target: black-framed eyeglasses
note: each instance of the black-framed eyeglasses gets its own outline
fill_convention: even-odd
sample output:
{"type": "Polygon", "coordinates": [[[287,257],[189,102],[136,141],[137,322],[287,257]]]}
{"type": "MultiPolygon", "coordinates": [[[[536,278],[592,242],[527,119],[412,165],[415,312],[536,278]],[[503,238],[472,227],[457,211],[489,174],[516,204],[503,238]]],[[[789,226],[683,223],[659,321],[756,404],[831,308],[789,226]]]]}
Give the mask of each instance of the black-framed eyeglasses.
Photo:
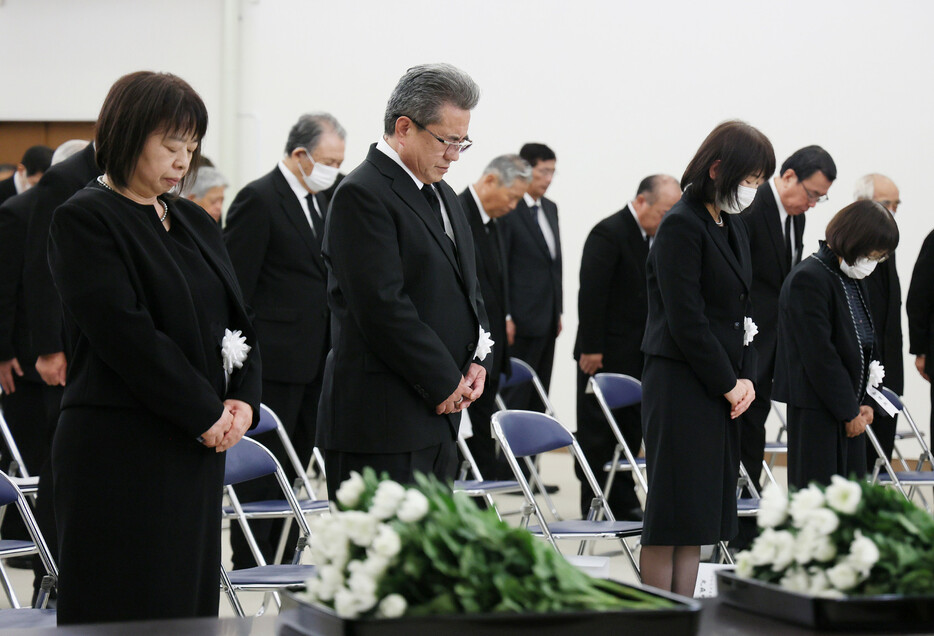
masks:
{"type": "Polygon", "coordinates": [[[829,198],[827,194],[822,195],[811,190],[807,188],[803,181],[799,180],[799,183],[802,187],[805,192],[807,197],[810,202],[817,203],[824,202],[828,200],[829,198]]]}
{"type": "Polygon", "coordinates": [[[408,117],[415,125],[424,130],[441,143],[446,145],[445,152],[452,148],[459,153],[464,153],[472,146],[473,142],[467,137],[462,141],[453,141],[447,140],[437,135],[431,131],[424,125],[420,123],[409,115],[408,117]]]}

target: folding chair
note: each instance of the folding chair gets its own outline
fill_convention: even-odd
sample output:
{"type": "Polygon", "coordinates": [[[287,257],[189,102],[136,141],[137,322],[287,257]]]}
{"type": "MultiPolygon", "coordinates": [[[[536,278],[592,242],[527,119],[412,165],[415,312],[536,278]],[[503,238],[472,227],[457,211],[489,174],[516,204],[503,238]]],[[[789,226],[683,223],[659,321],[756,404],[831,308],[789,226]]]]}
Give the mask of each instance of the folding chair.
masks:
{"type": "Polygon", "coordinates": [[[764,449],[764,454],[769,456],[767,461],[764,456],[762,464],[763,471],[774,487],[778,487],[779,485],[773,474],[773,470],[778,454],[787,454],[787,441],[783,440],[787,430],[787,423],[785,415],[780,408],[778,403],[773,400],[771,403],[771,409],[779,420],[781,424],[776,440],[772,442],[766,441],[764,449]]]}
{"type": "Polygon", "coordinates": [[[613,373],[598,373],[589,379],[587,391],[593,393],[617,441],[612,460],[603,466],[607,476],[603,492],[604,498],[608,497],[617,471],[627,471],[632,472],[636,482],[643,492],[647,494],[647,483],[643,472],[645,465],[645,458],[635,456],[624,438],[612,413],[614,409],[622,408],[642,403],[641,381],[628,375],[613,373]]]}
{"type": "MultiPolygon", "coordinates": [[[[916,497],[920,500],[925,509],[932,513],[932,508],[930,504],[921,492],[919,488],[934,486],[934,465],[930,450],[923,438],[922,434],[899,396],[889,389],[882,387],[881,392],[898,410],[910,427],[913,436],[921,447],[922,451],[915,470],[896,471],[886,456],[878,439],[871,426],[866,428],[866,433],[878,457],[870,478],[872,482],[895,486],[909,501],[916,497]],[[923,470],[925,462],[931,470],[923,470]]],[[[907,464],[903,458],[902,463],[907,469],[907,464]]]]}
{"type": "Polygon", "coordinates": [[[14,504],[22,517],[25,526],[32,540],[28,541],[18,540],[0,540],[0,559],[38,554],[47,573],[42,582],[36,601],[36,612],[28,614],[23,611],[5,571],[2,572],[2,584],[12,607],[17,612],[14,616],[6,611],[0,612],[0,627],[20,626],[25,620],[31,626],[55,625],[54,611],[46,609],[50,592],[57,586],[58,574],[57,566],[51,554],[26,498],[22,491],[7,475],[0,473],[0,507],[14,504]],[[47,618],[51,614],[51,623],[47,618]]]}
{"type": "Polygon", "coordinates": [[[464,458],[458,478],[454,483],[453,491],[464,493],[472,497],[483,497],[490,508],[494,510],[501,521],[503,519],[491,495],[522,491],[518,482],[509,480],[485,480],[482,475],[470,450],[464,438],[458,435],[457,444],[464,458]],[[468,469],[473,478],[467,479],[468,469]]]}
{"type": "Polygon", "coordinates": [[[6,471],[5,471],[24,494],[34,497],[37,491],[38,485],[38,477],[30,475],[13,436],[8,424],[4,418],[0,408],[0,434],[10,454],[10,463],[6,471]]]}
{"type": "Polygon", "coordinates": [[[583,554],[587,542],[597,539],[617,539],[637,576],[641,579],[640,569],[625,538],[641,536],[642,522],[616,521],[603,496],[600,488],[574,436],[555,419],[545,414],[528,411],[507,411],[496,412],[492,418],[493,431],[521,488],[525,498],[522,523],[532,534],[543,537],[558,551],[557,540],[572,539],[581,541],[577,555],[583,554]],[[569,448],[578,462],[594,495],[587,519],[547,522],[533,494],[532,489],[518,462],[518,458],[523,458],[531,475],[537,475],[537,469],[528,457],[560,448],[569,448]],[[532,514],[536,516],[539,526],[527,526],[532,514]],[[597,520],[601,511],[606,520],[597,520]]]}
{"type": "MultiPolygon", "coordinates": [[[[296,589],[304,586],[305,581],[313,575],[316,566],[300,564],[303,551],[310,538],[310,529],[298,500],[293,492],[279,463],[270,451],[254,440],[245,437],[226,453],[226,460],[224,484],[227,495],[249,546],[258,563],[256,567],[227,571],[221,563],[221,586],[238,616],[244,617],[244,612],[236,591],[254,591],[271,592],[277,606],[281,605],[277,591],[284,589],[296,589]],[[293,517],[298,524],[300,535],[291,564],[267,565],[249,527],[248,516],[236,496],[233,485],[270,474],[274,474],[293,517]]],[[[264,613],[266,605],[265,600],[258,614],[264,613]]]]}

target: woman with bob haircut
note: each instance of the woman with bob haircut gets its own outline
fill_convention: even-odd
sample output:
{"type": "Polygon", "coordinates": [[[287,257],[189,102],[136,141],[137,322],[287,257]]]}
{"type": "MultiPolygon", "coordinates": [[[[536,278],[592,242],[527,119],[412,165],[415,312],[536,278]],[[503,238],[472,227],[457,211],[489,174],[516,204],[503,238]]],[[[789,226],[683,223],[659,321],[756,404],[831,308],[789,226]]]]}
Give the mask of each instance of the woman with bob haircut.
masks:
{"type": "Polygon", "coordinates": [[[831,219],[817,252],[801,262],[784,282],[779,299],[778,334],[774,393],[777,399],[787,403],[788,458],[788,485],[803,488],[813,481],[830,485],[831,475],[862,476],[866,473],[866,444],[862,434],[873,419],[873,408],[868,405],[867,390],[881,380],[874,359],[874,334],[864,278],[893,252],[900,240],[897,224],[885,207],[874,201],[860,200],[842,209],[831,219]]]}
{"type": "Polygon", "coordinates": [[[775,169],[774,151],[768,139],[754,127],[739,121],[727,121],[717,126],[703,142],[682,176],[683,197],[666,215],[659,228],[647,261],[648,317],[642,349],[645,354],[642,411],[648,479],[641,557],[643,583],[687,596],[693,596],[701,546],[731,539],[737,533],[736,488],[739,466],[739,426],[734,420],[750,406],[756,394],[751,379],[756,377],[756,354],[750,343],[752,309],[749,296],[752,274],[748,234],[739,213],[751,203],[757,188],[775,169]]]}
{"type": "Polygon", "coordinates": [[[49,265],[63,304],[69,364],[60,417],[52,451],[60,573],[57,613],[60,624],[218,615],[221,511],[225,453],[259,417],[261,366],[255,338],[219,228],[198,205],[168,193],[182,189],[198,159],[208,115],[200,96],[184,81],[170,74],[138,72],[121,77],[111,88],[97,120],[96,159],[104,174],[54,211],[49,242],[49,265]]]}

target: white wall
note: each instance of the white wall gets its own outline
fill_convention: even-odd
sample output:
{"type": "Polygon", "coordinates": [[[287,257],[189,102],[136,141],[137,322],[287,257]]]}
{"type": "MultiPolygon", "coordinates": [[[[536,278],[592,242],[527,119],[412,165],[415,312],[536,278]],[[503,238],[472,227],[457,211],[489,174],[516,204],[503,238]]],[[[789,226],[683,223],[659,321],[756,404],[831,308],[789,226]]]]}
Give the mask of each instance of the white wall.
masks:
{"type": "MultiPolygon", "coordinates": [[[[45,0],[0,1],[0,39],[7,51],[32,50],[34,41],[49,42],[25,63],[0,68],[0,119],[93,118],[110,83],[121,73],[138,68],[169,70],[186,78],[203,94],[213,117],[204,151],[234,178],[234,188],[268,171],[279,157],[289,126],[308,109],[333,111],[349,131],[345,171],[358,164],[380,133],[383,108],[394,83],[409,65],[445,60],[468,70],[484,91],[469,128],[475,145],[453,169],[447,180],[458,190],[473,182],[489,159],[534,140],[548,143],[558,153],[558,173],[548,195],[559,203],[565,258],[565,333],[559,338],[553,389],[558,414],[570,424],[574,415],[574,369],[571,353],[576,325],[576,298],[580,250],[591,226],[626,203],[642,176],[660,171],[679,176],[703,137],[721,120],[738,116],[761,128],[774,143],[778,163],[799,147],[816,142],[832,153],[840,172],[829,201],[809,212],[805,249],[813,251],[831,215],[851,200],[853,181],[869,170],[889,174],[901,188],[899,268],[905,293],[921,240],[934,226],[922,198],[934,146],[934,92],[928,76],[934,56],[934,5],[922,0],[841,0],[781,2],[657,0],[651,2],[520,0],[378,1],[240,0],[237,105],[220,104],[222,0],[140,2],[45,0]],[[224,108],[236,113],[238,156],[215,156],[224,108]]],[[[929,410],[928,388],[906,359],[906,398],[918,421],[926,422],[929,410]]]]}

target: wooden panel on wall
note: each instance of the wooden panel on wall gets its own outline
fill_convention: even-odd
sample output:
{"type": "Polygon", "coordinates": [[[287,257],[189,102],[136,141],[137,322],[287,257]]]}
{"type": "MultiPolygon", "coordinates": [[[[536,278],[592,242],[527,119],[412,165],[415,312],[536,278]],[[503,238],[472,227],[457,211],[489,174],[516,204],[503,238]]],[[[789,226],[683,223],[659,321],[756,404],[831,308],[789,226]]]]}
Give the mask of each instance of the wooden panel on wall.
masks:
{"type": "Polygon", "coordinates": [[[34,145],[40,144],[55,148],[62,143],[70,139],[93,139],[94,122],[59,121],[43,122],[17,121],[0,121],[0,163],[19,163],[25,150],[34,145]]]}

